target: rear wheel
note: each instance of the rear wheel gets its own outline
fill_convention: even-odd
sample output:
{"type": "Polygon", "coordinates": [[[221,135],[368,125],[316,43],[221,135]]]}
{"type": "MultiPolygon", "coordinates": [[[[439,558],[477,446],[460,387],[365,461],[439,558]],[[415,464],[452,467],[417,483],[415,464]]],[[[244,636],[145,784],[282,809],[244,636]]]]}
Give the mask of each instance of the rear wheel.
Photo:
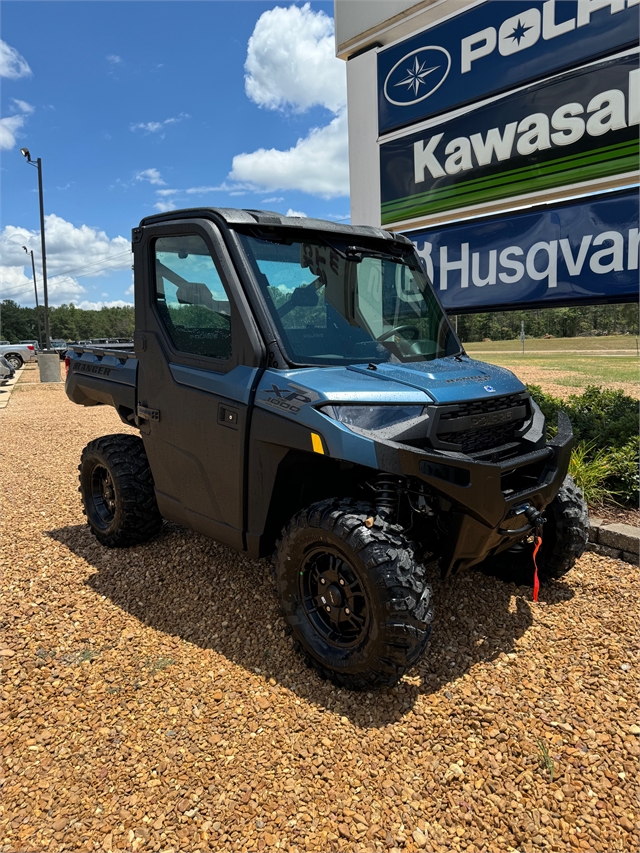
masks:
{"type": "Polygon", "coordinates": [[[158,532],[163,524],[156,502],[153,480],[142,441],[137,435],[117,434],[96,439],[84,448],[79,468],[80,490],[89,527],[98,540],[107,547],[131,546],[146,541],[158,532]]]}
{"type": "Polygon", "coordinates": [[[6,359],[12,367],[16,370],[21,369],[24,363],[20,355],[16,353],[12,353],[7,355],[6,354],[6,359]]]}
{"type": "Polygon", "coordinates": [[[431,586],[426,582],[424,567],[416,560],[412,543],[405,539],[400,528],[381,519],[368,504],[328,499],[296,515],[284,531],[273,556],[276,585],[286,620],[308,664],[339,686],[356,690],[393,685],[418,659],[424,650],[431,630],[431,586]]]}

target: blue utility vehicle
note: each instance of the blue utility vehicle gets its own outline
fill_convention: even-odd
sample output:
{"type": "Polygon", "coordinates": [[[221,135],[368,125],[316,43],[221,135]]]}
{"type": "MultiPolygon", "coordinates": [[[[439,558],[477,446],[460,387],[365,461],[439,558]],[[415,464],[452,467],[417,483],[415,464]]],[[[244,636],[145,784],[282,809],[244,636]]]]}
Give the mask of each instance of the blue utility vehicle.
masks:
{"type": "Polygon", "coordinates": [[[522,383],[508,370],[468,358],[425,274],[410,240],[376,228],[346,226],[263,211],[199,208],[146,217],[134,231],[135,331],[133,348],[75,347],[67,354],[67,395],[82,406],[111,405],[140,435],[110,435],[90,442],[81,456],[80,487],[89,526],[99,541],[109,547],[134,545],[154,536],[167,518],[256,558],[273,554],[275,584],[286,622],[310,666],[339,685],[358,690],[393,684],[423,654],[432,625],[432,592],[427,576],[437,563],[442,573],[462,570],[502,554],[515,573],[524,559],[532,564],[533,539],[546,518],[538,563],[543,579],[563,575],[581,554],[587,542],[587,515],[582,495],[567,475],[572,436],[569,420],[561,413],[554,438],[546,441],[544,417],[522,383]]]}

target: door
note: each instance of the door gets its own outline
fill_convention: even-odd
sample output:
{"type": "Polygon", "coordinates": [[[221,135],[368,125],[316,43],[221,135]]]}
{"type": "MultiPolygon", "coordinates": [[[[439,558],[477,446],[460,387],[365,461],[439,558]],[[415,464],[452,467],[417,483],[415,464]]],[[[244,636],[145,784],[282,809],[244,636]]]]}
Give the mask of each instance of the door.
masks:
{"type": "Polygon", "coordinates": [[[212,223],[198,222],[147,227],[136,253],[136,350],[139,360],[138,391],[138,414],[141,418],[141,431],[154,479],[159,507],[164,516],[239,549],[244,549],[244,481],[248,414],[261,357],[261,345],[241,289],[217,229],[212,223]]]}

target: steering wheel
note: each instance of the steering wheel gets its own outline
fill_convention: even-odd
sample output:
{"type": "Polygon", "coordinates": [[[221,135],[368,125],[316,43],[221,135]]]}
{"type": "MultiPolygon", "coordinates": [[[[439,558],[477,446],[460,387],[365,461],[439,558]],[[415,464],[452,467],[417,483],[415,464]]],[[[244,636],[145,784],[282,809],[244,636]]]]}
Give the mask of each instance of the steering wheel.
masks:
{"type": "Polygon", "coordinates": [[[410,324],[405,324],[393,328],[385,332],[376,339],[377,341],[381,342],[386,340],[396,333],[405,332],[410,330],[413,334],[410,339],[414,340],[418,340],[420,336],[420,330],[417,326],[410,324]]]}

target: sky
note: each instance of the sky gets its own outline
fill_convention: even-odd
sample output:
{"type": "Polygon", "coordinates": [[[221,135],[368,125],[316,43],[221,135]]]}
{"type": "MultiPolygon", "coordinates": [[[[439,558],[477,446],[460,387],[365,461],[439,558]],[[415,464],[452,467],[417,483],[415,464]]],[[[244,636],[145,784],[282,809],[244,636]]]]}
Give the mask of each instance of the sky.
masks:
{"type": "Polygon", "coordinates": [[[37,172],[19,152],[23,146],[42,160],[49,301],[52,306],[70,302],[85,308],[133,303],[130,245],[131,228],[153,212],[196,206],[248,207],[349,222],[345,63],[334,56],[333,2],[291,4],[242,0],[154,0],[121,2],[8,0],[2,3],[0,54],[0,162],[2,189],[0,220],[0,298],[32,306],[35,302],[30,256],[21,247],[34,251],[40,302],[42,290],[37,172]]]}

